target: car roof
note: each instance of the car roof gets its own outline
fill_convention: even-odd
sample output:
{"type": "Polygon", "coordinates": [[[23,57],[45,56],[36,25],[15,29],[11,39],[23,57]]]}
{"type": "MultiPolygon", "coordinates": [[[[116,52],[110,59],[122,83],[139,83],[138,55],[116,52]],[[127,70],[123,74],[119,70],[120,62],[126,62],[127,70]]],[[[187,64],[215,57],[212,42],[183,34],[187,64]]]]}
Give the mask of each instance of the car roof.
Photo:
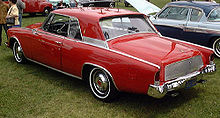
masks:
{"type": "Polygon", "coordinates": [[[81,7],[79,8],[72,8],[60,9],[52,11],[52,13],[58,14],[75,17],[79,20],[80,24],[80,26],[83,36],[92,38],[96,39],[105,40],[104,36],[101,32],[101,28],[99,26],[100,19],[104,18],[121,16],[128,15],[145,15],[138,12],[135,12],[127,10],[122,9],[108,8],[89,7],[81,7]]]}
{"type": "Polygon", "coordinates": [[[84,18],[92,20],[96,20],[96,21],[102,18],[109,17],[125,15],[136,15],[134,14],[138,15],[142,13],[136,12],[135,12],[123,9],[109,8],[90,7],[82,7],[80,8],[73,8],[59,9],[52,12],[54,13],[61,14],[69,16],[73,16],[79,18],[84,18]]]}
{"type": "Polygon", "coordinates": [[[215,7],[220,7],[220,4],[213,2],[198,1],[176,1],[178,2],[173,2],[166,4],[168,5],[172,5],[183,6],[196,7],[202,9],[205,13],[207,17],[208,15],[212,9],[217,8],[215,7]]]}

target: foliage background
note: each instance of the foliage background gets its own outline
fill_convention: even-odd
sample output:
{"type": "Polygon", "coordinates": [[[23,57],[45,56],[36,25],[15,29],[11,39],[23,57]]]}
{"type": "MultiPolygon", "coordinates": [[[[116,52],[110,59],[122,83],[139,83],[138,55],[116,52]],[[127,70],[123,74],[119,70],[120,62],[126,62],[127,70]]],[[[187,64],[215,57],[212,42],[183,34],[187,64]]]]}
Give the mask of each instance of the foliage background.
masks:
{"type": "MultiPolygon", "coordinates": [[[[109,118],[115,117],[116,118],[147,118],[145,117],[154,118],[161,118],[165,117],[174,118],[216,118],[220,118],[220,74],[219,70],[220,64],[220,59],[214,58],[217,65],[217,72],[212,75],[208,75],[204,76],[204,79],[208,80],[206,84],[199,84],[191,89],[187,90],[183,90],[179,96],[175,97],[166,96],[161,99],[155,99],[145,95],[141,95],[126,93],[122,93],[118,100],[112,103],[104,103],[95,99],[90,93],[86,84],[82,81],[69,77],[36,64],[30,62],[22,65],[15,62],[11,50],[2,45],[0,48],[0,118],[30,118],[53,117],[90,118],[100,118],[104,117],[109,118]]],[[[31,17],[25,13],[23,20],[23,27],[38,22],[42,22],[45,17],[39,15],[35,17],[31,17]]],[[[151,0],[152,2],[160,7],[164,6],[169,0],[151,0]]],[[[4,43],[6,40],[5,33],[3,33],[4,43]]],[[[123,4],[119,3],[119,7],[124,8],[123,4]]],[[[134,10],[131,6],[125,9],[134,10]]]]}

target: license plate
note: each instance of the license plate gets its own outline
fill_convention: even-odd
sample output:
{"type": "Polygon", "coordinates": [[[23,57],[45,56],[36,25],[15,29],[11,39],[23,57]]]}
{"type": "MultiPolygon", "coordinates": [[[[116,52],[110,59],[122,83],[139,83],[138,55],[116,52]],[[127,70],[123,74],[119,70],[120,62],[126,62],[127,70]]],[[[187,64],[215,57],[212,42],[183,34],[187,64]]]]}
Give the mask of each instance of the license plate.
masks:
{"type": "Polygon", "coordinates": [[[197,83],[197,82],[196,78],[194,78],[186,82],[185,87],[185,89],[188,89],[196,85],[197,83]]]}

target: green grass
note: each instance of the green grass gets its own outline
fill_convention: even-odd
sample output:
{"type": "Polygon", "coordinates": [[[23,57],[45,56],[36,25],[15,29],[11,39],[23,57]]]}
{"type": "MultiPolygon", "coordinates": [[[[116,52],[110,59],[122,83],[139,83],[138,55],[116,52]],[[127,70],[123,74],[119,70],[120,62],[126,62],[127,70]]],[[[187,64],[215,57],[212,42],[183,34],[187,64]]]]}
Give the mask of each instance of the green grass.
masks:
{"type": "MultiPolygon", "coordinates": [[[[220,118],[220,69],[215,74],[204,76],[204,79],[208,80],[206,84],[199,84],[191,89],[187,90],[183,90],[179,96],[173,98],[173,97],[166,96],[161,99],[155,99],[145,95],[139,95],[127,93],[122,93],[118,100],[112,103],[104,103],[95,99],[90,93],[89,89],[84,82],[70,77],[30,62],[26,64],[17,64],[14,60],[11,50],[2,45],[0,48],[0,118],[15,118],[56,117],[85,118],[85,117],[92,118],[100,118],[104,117],[111,118],[147,118],[145,117],[154,118],[197,118],[220,118]]],[[[36,17],[30,17],[25,15],[23,21],[23,27],[34,23],[43,21],[44,17],[40,16],[36,17]]],[[[157,6],[163,6],[165,0],[155,0],[155,3],[162,4],[157,6]]],[[[217,70],[220,66],[220,59],[216,58],[215,61],[217,65],[217,70]]],[[[5,34],[3,37],[5,43],[6,39],[5,34]]],[[[134,10],[130,6],[129,9],[134,10]]],[[[123,8],[123,5],[119,6],[123,8]]]]}

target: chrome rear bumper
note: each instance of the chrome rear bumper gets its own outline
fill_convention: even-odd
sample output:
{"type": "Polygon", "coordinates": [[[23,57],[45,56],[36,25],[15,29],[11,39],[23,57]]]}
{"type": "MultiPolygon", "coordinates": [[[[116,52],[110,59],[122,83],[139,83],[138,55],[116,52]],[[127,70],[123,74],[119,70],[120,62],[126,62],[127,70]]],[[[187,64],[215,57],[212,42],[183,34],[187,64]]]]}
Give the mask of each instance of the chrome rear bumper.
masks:
{"type": "Polygon", "coordinates": [[[160,98],[164,97],[167,93],[167,92],[180,89],[185,87],[187,82],[191,80],[195,80],[196,81],[202,78],[202,74],[208,73],[216,71],[216,65],[214,64],[212,65],[208,65],[201,71],[197,71],[189,74],[185,76],[180,77],[174,80],[169,81],[165,83],[162,85],[150,85],[148,91],[148,95],[153,97],[156,98],[160,98]]]}

